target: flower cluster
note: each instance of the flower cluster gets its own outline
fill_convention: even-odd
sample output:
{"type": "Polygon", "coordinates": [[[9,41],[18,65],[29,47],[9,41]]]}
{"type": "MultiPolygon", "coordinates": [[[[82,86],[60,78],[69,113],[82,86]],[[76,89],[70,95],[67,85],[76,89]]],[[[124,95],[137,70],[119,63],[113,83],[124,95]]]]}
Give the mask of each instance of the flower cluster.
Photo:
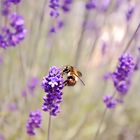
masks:
{"type": "Polygon", "coordinates": [[[43,106],[42,107],[43,111],[47,111],[51,114],[49,115],[56,116],[60,111],[60,104],[62,101],[62,94],[63,96],[62,90],[64,87],[64,80],[61,74],[61,69],[57,67],[53,66],[54,67],[51,67],[48,75],[44,77],[42,83],[42,87],[44,90],[46,94],[43,98],[44,102],[43,106]]]}
{"type": "Polygon", "coordinates": [[[21,42],[25,37],[26,33],[26,30],[24,25],[24,21],[22,17],[23,16],[20,16],[15,13],[11,15],[10,18],[10,24],[8,29],[8,27],[4,27],[2,30],[2,31],[0,35],[0,45],[2,48],[6,48],[10,46],[15,46],[21,42]]]}
{"type": "Polygon", "coordinates": [[[25,28],[24,21],[23,17],[19,15],[16,13],[9,13],[11,12],[10,10],[12,2],[13,4],[17,4],[21,1],[19,0],[5,0],[3,1],[2,10],[2,15],[5,16],[6,21],[6,25],[1,28],[0,37],[0,47],[5,48],[12,46],[15,46],[19,44],[25,37],[27,30],[25,28]]]}
{"type": "Polygon", "coordinates": [[[4,16],[6,16],[10,13],[11,9],[11,2],[7,1],[9,0],[4,0],[3,2],[2,0],[1,9],[1,14],[4,16]]]}
{"type": "Polygon", "coordinates": [[[87,1],[85,6],[87,10],[90,10],[95,9],[96,6],[94,1],[93,0],[89,0],[87,1]]]}
{"type": "Polygon", "coordinates": [[[117,104],[117,100],[112,97],[114,96],[110,96],[106,95],[108,96],[104,96],[103,101],[105,104],[107,108],[111,109],[115,108],[116,104],[117,104]]]}
{"type": "Polygon", "coordinates": [[[114,85],[117,91],[122,95],[126,94],[130,86],[131,80],[131,76],[134,70],[135,65],[134,58],[129,54],[124,54],[119,58],[119,62],[116,70],[115,71],[114,73],[113,71],[112,77],[114,85]]]}
{"type": "Polygon", "coordinates": [[[64,1],[61,7],[62,7],[63,12],[69,12],[70,11],[70,7],[73,1],[74,0],[64,0],[64,1]]]}
{"type": "Polygon", "coordinates": [[[3,0],[2,3],[2,8],[1,12],[3,16],[8,16],[10,14],[12,7],[11,9],[12,4],[15,4],[16,5],[20,3],[22,1],[20,0],[3,0]]]}
{"type": "Polygon", "coordinates": [[[63,0],[63,1],[61,4],[59,0],[50,0],[50,2],[49,6],[51,10],[50,11],[50,17],[56,20],[55,21],[54,23],[53,21],[53,25],[50,27],[49,32],[50,33],[55,33],[59,30],[64,26],[64,22],[62,18],[62,16],[60,16],[60,13],[62,9],[62,13],[65,14],[69,12],[72,4],[73,0],[63,0]]]}
{"type": "Polygon", "coordinates": [[[129,21],[132,17],[134,13],[135,8],[133,7],[135,6],[131,6],[127,9],[126,14],[126,20],[129,21]]]}
{"type": "Polygon", "coordinates": [[[39,79],[36,77],[32,77],[28,80],[27,84],[28,90],[32,93],[34,93],[35,88],[36,88],[39,83],[39,79]]]}
{"type": "Polygon", "coordinates": [[[8,0],[12,3],[17,4],[21,2],[21,0],[8,0]]]}
{"type": "Polygon", "coordinates": [[[40,128],[41,124],[41,113],[38,109],[37,111],[34,111],[30,112],[29,117],[29,118],[26,125],[27,133],[30,135],[35,135],[35,128],[40,128]]]}
{"type": "Polygon", "coordinates": [[[122,104],[123,102],[123,98],[117,98],[119,97],[115,98],[114,95],[115,97],[115,93],[112,97],[112,95],[107,95],[103,97],[103,101],[107,108],[110,109],[114,109],[118,104],[122,104]]]}
{"type": "Polygon", "coordinates": [[[104,103],[105,103],[107,108],[113,108],[117,105],[115,104],[121,103],[123,102],[123,98],[125,94],[126,95],[128,91],[131,84],[131,78],[134,71],[135,65],[134,58],[129,54],[126,53],[122,55],[119,59],[118,65],[116,69],[112,74],[112,78],[116,91],[117,89],[118,95],[121,97],[117,98],[110,96],[105,96],[104,99],[104,103]]]}
{"type": "Polygon", "coordinates": [[[59,9],[60,5],[59,4],[59,0],[50,0],[50,4],[49,7],[51,8],[50,15],[50,16],[55,18],[59,16],[59,9]]]}
{"type": "Polygon", "coordinates": [[[64,26],[64,22],[63,21],[59,21],[56,23],[57,24],[51,27],[49,32],[52,33],[56,33],[58,29],[60,29],[64,26]]]}

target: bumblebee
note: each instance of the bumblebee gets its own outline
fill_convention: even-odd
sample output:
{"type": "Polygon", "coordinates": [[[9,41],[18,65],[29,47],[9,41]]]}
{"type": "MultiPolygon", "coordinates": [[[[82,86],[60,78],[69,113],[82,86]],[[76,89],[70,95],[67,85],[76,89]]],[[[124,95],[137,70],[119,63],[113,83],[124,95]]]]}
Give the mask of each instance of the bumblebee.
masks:
{"type": "Polygon", "coordinates": [[[74,86],[78,80],[78,79],[83,83],[81,84],[85,85],[81,78],[79,77],[82,77],[82,73],[74,67],[69,65],[65,66],[62,70],[62,76],[66,75],[66,79],[67,78],[64,83],[66,86],[74,86]]]}

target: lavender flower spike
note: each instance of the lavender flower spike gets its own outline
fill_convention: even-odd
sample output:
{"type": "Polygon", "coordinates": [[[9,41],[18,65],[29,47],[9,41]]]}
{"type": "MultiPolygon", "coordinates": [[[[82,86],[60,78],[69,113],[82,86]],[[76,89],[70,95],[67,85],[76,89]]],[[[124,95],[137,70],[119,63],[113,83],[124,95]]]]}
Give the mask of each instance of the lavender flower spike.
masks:
{"type": "Polygon", "coordinates": [[[46,112],[46,111],[49,112],[49,116],[48,131],[48,140],[50,140],[50,132],[51,120],[51,116],[57,116],[57,115],[60,111],[60,104],[62,101],[62,94],[63,96],[62,89],[63,89],[65,85],[64,84],[64,80],[62,76],[62,72],[61,69],[55,66],[54,66],[50,68],[49,73],[48,75],[44,77],[42,83],[42,87],[44,90],[46,94],[43,98],[44,102],[42,108],[42,110],[46,112]]]}
{"type": "Polygon", "coordinates": [[[18,13],[14,13],[10,15],[9,18],[10,22],[10,26],[8,27],[3,27],[1,32],[0,35],[0,47],[5,48],[12,46],[16,46],[17,45],[25,38],[27,30],[25,28],[24,21],[23,17],[17,14],[18,13]]]}
{"type": "Polygon", "coordinates": [[[32,136],[33,135],[35,135],[35,128],[40,128],[41,124],[41,113],[38,109],[37,111],[34,111],[30,112],[29,117],[29,118],[26,125],[27,131],[28,134],[32,136]]]}
{"type": "Polygon", "coordinates": [[[62,101],[62,94],[63,96],[62,90],[64,87],[64,80],[61,74],[61,69],[55,66],[51,67],[48,75],[44,77],[42,83],[42,87],[44,90],[46,94],[43,98],[44,102],[43,106],[42,107],[43,111],[47,111],[51,114],[49,115],[56,116],[60,111],[60,104],[62,101]]]}
{"type": "Polygon", "coordinates": [[[55,18],[59,16],[59,9],[60,5],[59,4],[59,0],[50,0],[49,8],[50,6],[50,9],[51,7],[50,16],[55,18]]]}
{"type": "Polygon", "coordinates": [[[135,64],[134,59],[130,54],[124,54],[119,58],[119,62],[116,71],[115,69],[115,73],[114,71],[112,75],[114,85],[116,89],[120,94],[121,95],[125,95],[127,92],[130,86],[131,80],[131,76],[134,71],[135,64]]]}
{"type": "Polygon", "coordinates": [[[10,37],[9,38],[9,46],[16,46],[17,45],[25,38],[27,31],[25,28],[24,21],[23,17],[19,15],[16,13],[15,13],[11,15],[10,18],[10,23],[11,27],[13,27],[15,31],[11,33],[10,37]]]}

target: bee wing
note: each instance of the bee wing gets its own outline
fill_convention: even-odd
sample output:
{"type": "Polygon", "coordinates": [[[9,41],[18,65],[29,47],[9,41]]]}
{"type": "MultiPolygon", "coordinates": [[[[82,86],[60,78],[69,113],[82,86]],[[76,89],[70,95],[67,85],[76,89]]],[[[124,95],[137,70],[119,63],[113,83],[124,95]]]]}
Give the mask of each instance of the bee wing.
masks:
{"type": "Polygon", "coordinates": [[[79,71],[77,71],[78,76],[81,77],[82,77],[82,73],[79,71]]]}
{"type": "Polygon", "coordinates": [[[82,80],[78,75],[74,74],[77,78],[78,76],[78,78],[82,83],[85,87],[85,84],[82,80]]]}

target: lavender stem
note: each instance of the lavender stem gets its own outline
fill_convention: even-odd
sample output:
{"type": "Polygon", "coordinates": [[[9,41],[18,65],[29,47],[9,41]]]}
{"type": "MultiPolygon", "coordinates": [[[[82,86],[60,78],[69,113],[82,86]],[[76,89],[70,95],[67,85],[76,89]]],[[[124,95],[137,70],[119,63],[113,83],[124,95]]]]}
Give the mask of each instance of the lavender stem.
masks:
{"type": "Polygon", "coordinates": [[[36,58],[37,53],[36,55],[37,52],[36,52],[40,42],[40,38],[42,30],[44,19],[45,13],[45,9],[47,4],[47,0],[44,0],[44,1],[41,13],[39,24],[38,26],[36,38],[34,43],[33,52],[32,50],[33,53],[31,55],[32,62],[31,63],[31,67],[32,67],[34,63],[34,59],[32,58],[36,58]]]}
{"type": "Polygon", "coordinates": [[[51,115],[49,115],[49,119],[48,126],[48,135],[47,140],[50,140],[50,136],[51,124],[51,115]]]}
{"type": "Polygon", "coordinates": [[[94,140],[97,140],[98,136],[100,132],[101,127],[103,123],[107,110],[107,109],[106,107],[103,113],[102,118],[100,122],[99,126],[95,134],[94,140]]]}
{"type": "MultiPolygon", "coordinates": [[[[94,140],[97,140],[98,136],[100,132],[101,127],[103,123],[104,119],[108,109],[106,107],[105,109],[102,116],[99,126],[95,134],[94,140]]],[[[113,92],[112,96],[113,98],[116,94],[116,91],[114,91],[114,94],[113,92]]]]}
{"type": "MultiPolygon", "coordinates": [[[[75,58],[75,66],[77,66],[79,61],[80,56],[82,48],[82,41],[84,37],[85,29],[86,31],[85,27],[82,27],[80,35],[77,46],[75,58]]],[[[84,25],[85,21],[87,21],[89,16],[89,12],[85,11],[84,16],[83,23],[84,25]]]]}
{"type": "Polygon", "coordinates": [[[123,53],[127,53],[126,52],[131,44],[134,38],[140,27],[140,23],[139,23],[134,33],[129,41],[126,46],[124,51],[123,52],[123,53]]]}

